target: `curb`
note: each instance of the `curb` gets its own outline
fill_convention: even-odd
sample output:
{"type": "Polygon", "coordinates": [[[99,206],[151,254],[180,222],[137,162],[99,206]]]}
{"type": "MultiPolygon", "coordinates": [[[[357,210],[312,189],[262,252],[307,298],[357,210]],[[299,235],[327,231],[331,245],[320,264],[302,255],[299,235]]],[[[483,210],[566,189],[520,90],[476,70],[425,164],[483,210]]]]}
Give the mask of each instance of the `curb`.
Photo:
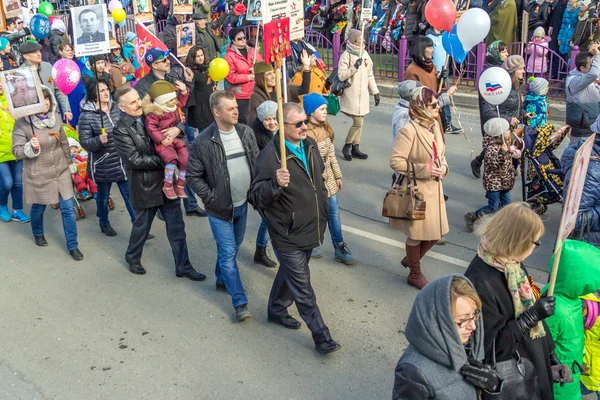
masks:
{"type": "MultiPolygon", "coordinates": [[[[478,109],[479,106],[477,94],[461,92],[460,87],[459,90],[454,96],[454,101],[455,105],[461,107],[478,109]]],[[[553,102],[549,102],[548,107],[550,119],[553,121],[565,121],[566,105],[565,103],[553,102]]],[[[396,89],[396,85],[386,84],[378,84],[379,91],[381,96],[384,97],[398,99],[399,97],[396,89]]],[[[467,90],[472,91],[472,88],[467,90]]]]}

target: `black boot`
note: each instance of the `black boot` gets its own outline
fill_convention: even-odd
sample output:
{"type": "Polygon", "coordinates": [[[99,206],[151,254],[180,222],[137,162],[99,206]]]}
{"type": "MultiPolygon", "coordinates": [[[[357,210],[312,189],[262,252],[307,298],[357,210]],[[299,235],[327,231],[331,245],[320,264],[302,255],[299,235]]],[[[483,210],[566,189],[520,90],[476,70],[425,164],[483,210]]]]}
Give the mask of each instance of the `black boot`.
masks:
{"type": "Polygon", "coordinates": [[[342,150],[342,154],[343,154],[345,160],[350,161],[352,160],[352,144],[345,144],[342,150]]]}
{"type": "Polygon", "coordinates": [[[366,154],[360,151],[359,144],[353,144],[352,147],[352,153],[351,151],[352,156],[359,159],[364,160],[368,158],[368,154],[366,154]]]}
{"type": "Polygon", "coordinates": [[[274,261],[269,258],[266,251],[266,247],[261,247],[257,246],[256,249],[254,256],[254,262],[262,265],[268,268],[274,268],[278,265],[274,261]]]}

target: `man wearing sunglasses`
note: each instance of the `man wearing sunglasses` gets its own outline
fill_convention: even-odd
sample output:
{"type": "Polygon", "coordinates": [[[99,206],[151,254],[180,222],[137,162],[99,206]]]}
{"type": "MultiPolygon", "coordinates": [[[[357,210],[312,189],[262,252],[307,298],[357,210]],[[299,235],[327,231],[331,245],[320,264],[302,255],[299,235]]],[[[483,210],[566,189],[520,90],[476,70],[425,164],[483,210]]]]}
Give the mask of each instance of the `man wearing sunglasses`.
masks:
{"type": "Polygon", "coordinates": [[[10,41],[11,47],[11,52],[14,58],[17,65],[21,65],[23,59],[21,54],[19,51],[19,47],[23,42],[27,36],[32,35],[28,27],[24,27],[23,20],[17,17],[18,18],[10,18],[6,20],[6,24],[7,28],[0,36],[5,38],[10,41]]]}
{"type": "Polygon", "coordinates": [[[283,107],[287,169],[282,169],[280,150],[280,133],[276,134],[273,141],[263,149],[255,167],[255,176],[251,189],[251,199],[253,204],[265,217],[273,245],[280,264],[271,292],[268,305],[268,321],[290,329],[300,329],[301,323],[288,314],[288,308],[295,302],[299,313],[312,333],[316,351],[322,354],[326,354],[339,350],[341,346],[333,340],[322,318],[310,280],[309,262],[312,250],[321,245],[328,218],[328,196],[323,177],[324,165],[319,153],[317,143],[307,135],[307,117],[302,107],[295,103],[286,103],[283,107]]]}

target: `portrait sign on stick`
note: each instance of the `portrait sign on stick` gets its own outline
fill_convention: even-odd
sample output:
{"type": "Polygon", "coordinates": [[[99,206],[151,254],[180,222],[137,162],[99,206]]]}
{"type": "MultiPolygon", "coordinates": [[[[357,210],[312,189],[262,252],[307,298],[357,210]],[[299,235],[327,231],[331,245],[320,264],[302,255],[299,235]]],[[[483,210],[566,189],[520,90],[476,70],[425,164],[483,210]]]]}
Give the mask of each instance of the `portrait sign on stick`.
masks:
{"type": "Polygon", "coordinates": [[[99,54],[107,54],[110,50],[109,29],[108,22],[107,9],[105,5],[93,5],[89,6],[76,7],[71,9],[71,14],[73,30],[73,40],[75,53],[77,57],[88,56],[99,54]]]}
{"type": "Polygon", "coordinates": [[[195,35],[196,31],[194,23],[187,23],[183,24],[176,25],[177,39],[177,57],[186,56],[194,45],[195,41],[195,35]]]}
{"type": "Polygon", "coordinates": [[[0,81],[7,100],[8,110],[13,119],[17,119],[24,116],[32,115],[47,112],[47,109],[41,89],[41,84],[39,76],[35,67],[31,66],[5,71],[0,73],[0,81]]]}
{"type": "Polygon", "coordinates": [[[133,4],[135,16],[139,21],[144,22],[153,22],[154,18],[152,12],[152,0],[134,0],[133,4]]]}

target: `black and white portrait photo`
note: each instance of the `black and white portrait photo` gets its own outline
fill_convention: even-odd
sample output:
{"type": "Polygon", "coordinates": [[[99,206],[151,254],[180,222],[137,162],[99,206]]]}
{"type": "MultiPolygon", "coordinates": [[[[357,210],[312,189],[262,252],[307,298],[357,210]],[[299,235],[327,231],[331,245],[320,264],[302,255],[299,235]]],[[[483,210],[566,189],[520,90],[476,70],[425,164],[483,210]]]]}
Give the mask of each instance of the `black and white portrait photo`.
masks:
{"type": "MultiPolygon", "coordinates": [[[[246,19],[250,21],[257,21],[262,20],[262,5],[261,0],[249,0],[248,3],[248,7],[247,12],[246,19]]],[[[268,0],[263,0],[266,1],[268,0]]]]}
{"type": "Polygon", "coordinates": [[[41,83],[38,74],[34,67],[24,67],[0,73],[0,80],[7,102],[9,112],[14,119],[46,111],[41,88],[41,83]]]}
{"type": "Polygon", "coordinates": [[[75,52],[77,57],[106,53],[110,51],[109,36],[109,31],[107,11],[105,5],[95,5],[72,8],[71,13],[72,21],[74,29],[73,35],[74,39],[75,52]]]}

